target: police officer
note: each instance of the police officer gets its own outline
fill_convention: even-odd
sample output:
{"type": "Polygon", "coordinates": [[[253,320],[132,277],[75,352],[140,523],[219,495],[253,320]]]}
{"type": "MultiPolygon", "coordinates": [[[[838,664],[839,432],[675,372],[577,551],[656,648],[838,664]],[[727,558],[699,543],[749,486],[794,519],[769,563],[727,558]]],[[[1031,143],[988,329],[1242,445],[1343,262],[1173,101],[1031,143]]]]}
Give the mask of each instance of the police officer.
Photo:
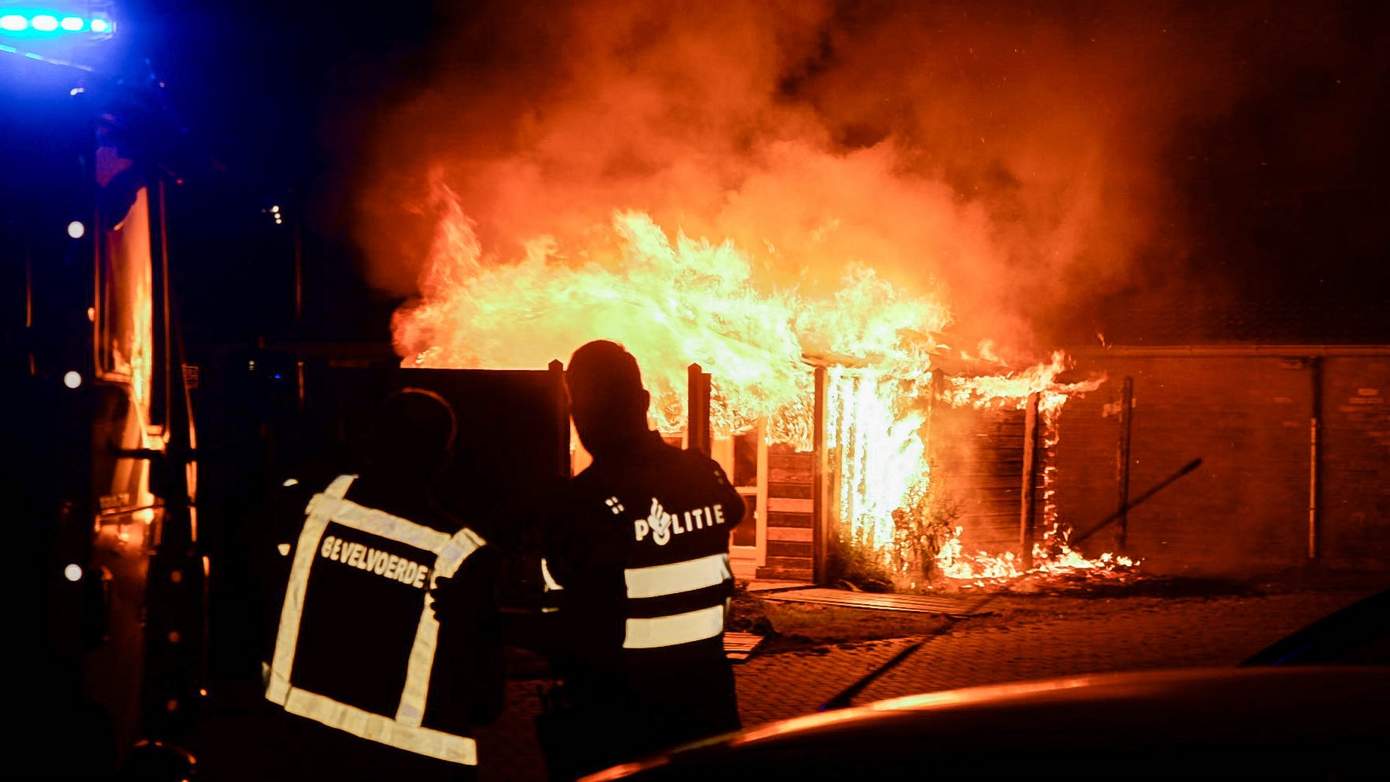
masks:
{"type": "Polygon", "coordinates": [[[594,463],[571,481],[551,530],[546,553],[549,573],[562,588],[562,651],[556,663],[562,683],[539,726],[554,778],[570,778],[673,745],[739,728],[733,676],[722,645],[725,615],[733,587],[728,555],[729,534],[744,516],[744,504],[717,463],[699,453],[670,447],[646,425],[649,401],[636,360],[617,343],[595,340],[576,350],[566,371],[573,421],[581,441],[594,463]]]}
{"type": "Polygon", "coordinates": [[[446,401],[431,391],[409,387],[390,396],[374,422],[361,471],[317,483],[312,499],[298,504],[301,523],[290,541],[279,545],[287,581],[271,640],[273,647],[265,671],[267,700],[291,716],[278,718],[277,741],[289,764],[275,775],[348,778],[471,778],[478,760],[471,727],[491,721],[502,708],[501,646],[494,600],[496,563],[487,542],[437,505],[433,486],[449,462],[456,434],[455,415],[446,401]],[[430,609],[429,590],[444,578],[453,612],[441,622],[430,609]]]}

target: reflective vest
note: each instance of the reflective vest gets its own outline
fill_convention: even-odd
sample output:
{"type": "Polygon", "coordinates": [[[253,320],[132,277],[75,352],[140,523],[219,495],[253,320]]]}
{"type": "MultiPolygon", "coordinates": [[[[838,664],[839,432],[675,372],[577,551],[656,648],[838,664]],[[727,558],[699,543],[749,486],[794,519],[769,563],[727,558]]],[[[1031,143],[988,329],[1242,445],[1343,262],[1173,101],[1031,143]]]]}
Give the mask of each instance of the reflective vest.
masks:
{"type": "Polygon", "coordinates": [[[630,650],[669,647],[722,637],[729,596],[732,591],[733,582],[727,553],[717,553],[659,565],[626,568],[624,572],[628,600],[623,647],[630,650]]]}
{"type": "Polygon", "coordinates": [[[336,478],[325,491],[313,497],[295,550],[268,677],[266,697],[289,712],[370,740],[425,756],[466,765],[476,765],[476,743],[471,737],[456,733],[460,728],[428,724],[427,704],[440,627],[429,605],[428,592],[437,576],[452,577],[466,558],[486,543],[468,528],[451,536],[426,526],[345,499],[355,476],[347,475],[336,478]]]}
{"type": "MultiPolygon", "coordinates": [[[[711,463],[715,484],[704,490],[686,474],[682,482],[684,491],[665,492],[666,496],[630,497],[632,501],[644,500],[637,514],[626,508],[623,498],[616,494],[603,501],[622,527],[631,525],[624,579],[627,596],[623,646],[624,650],[653,650],[705,641],[720,644],[733,581],[728,552],[728,534],[742,516],[741,500],[727,486],[721,469],[711,463]]],[[[687,467],[686,473],[699,471],[687,467]]]]}
{"type": "Polygon", "coordinates": [[[746,514],[746,504],[716,462],[697,452],[684,451],[665,444],[655,432],[633,440],[623,452],[595,462],[571,481],[561,503],[566,517],[552,526],[545,545],[550,572],[563,588],[563,642],[578,661],[578,669],[616,667],[638,677],[691,669],[684,666],[726,665],[721,638],[733,582],[729,558],[729,535],[746,514]]]}

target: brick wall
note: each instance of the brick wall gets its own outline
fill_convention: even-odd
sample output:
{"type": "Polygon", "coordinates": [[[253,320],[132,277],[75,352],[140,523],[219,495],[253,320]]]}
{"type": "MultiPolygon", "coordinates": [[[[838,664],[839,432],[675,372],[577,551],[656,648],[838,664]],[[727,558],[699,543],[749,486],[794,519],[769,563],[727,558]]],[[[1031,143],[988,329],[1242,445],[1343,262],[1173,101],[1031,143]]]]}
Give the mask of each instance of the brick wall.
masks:
{"type": "MultiPolygon", "coordinates": [[[[1204,466],[1129,513],[1128,551],[1143,558],[1148,573],[1248,576],[1302,565],[1307,559],[1311,416],[1317,360],[1321,360],[1323,379],[1321,561],[1336,566],[1365,567],[1384,562],[1390,549],[1390,354],[1313,357],[1313,350],[1249,351],[1199,348],[1191,350],[1117,350],[1078,355],[1077,370],[1083,374],[1105,372],[1110,380],[1097,391],[1068,403],[1057,420],[1060,436],[1053,457],[1057,472],[1055,501],[1062,520],[1083,530],[1116,509],[1122,378],[1134,378],[1130,494],[1133,498],[1199,456],[1204,466]]],[[[1097,535],[1082,548],[1091,553],[1115,547],[1113,528],[1097,535]]]]}
{"type": "Polygon", "coordinates": [[[1323,364],[1323,430],[1322,543],[1324,555],[1332,561],[1358,567],[1384,568],[1390,559],[1390,356],[1367,358],[1328,357],[1323,364]]]}

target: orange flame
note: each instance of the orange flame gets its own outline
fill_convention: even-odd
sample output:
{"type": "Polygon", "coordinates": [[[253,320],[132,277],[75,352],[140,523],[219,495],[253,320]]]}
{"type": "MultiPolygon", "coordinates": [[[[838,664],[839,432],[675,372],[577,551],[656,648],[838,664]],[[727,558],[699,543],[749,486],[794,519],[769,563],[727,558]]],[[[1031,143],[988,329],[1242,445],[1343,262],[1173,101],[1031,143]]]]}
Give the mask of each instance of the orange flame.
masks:
{"type": "MultiPolygon", "coordinates": [[[[418,300],[397,312],[393,324],[395,345],[407,364],[430,367],[537,368],[594,338],[620,341],[638,359],[653,397],[653,423],[665,433],[679,432],[685,425],[685,367],[695,361],[712,375],[712,424],[718,434],[736,434],[766,419],[768,439],[811,450],[812,360],[827,364],[826,441],[838,481],[833,505],[850,540],[877,553],[887,567],[904,567],[894,554],[901,515],[918,510],[931,488],[925,432],[929,406],[935,397],[952,406],[1021,406],[1036,391],[1046,417],[1053,418],[1069,396],[1098,388],[1103,378],[1068,384],[1056,382],[1068,361],[1062,352],[1024,372],[1009,372],[990,342],[979,345],[981,359],[1005,367],[1002,374],[933,381],[934,337],[950,324],[949,310],[938,300],[907,295],[862,263],[845,263],[842,287],[828,298],[756,284],[750,258],[732,243],[668,233],[643,211],[615,211],[608,230],[579,248],[562,247],[549,236],[527,242],[524,258],[504,262],[489,257],[454,193],[437,181],[433,193],[440,217],[418,300]]],[[[957,534],[942,548],[935,565],[950,578],[997,578],[1018,574],[1011,555],[965,557],[957,534]]],[[[1044,509],[1051,527],[1034,556],[1040,567],[1060,569],[1092,566],[1068,547],[1052,510],[1044,509]]]]}
{"type": "Polygon", "coordinates": [[[749,259],[729,242],[715,243],[677,233],[674,241],[646,214],[630,210],[613,213],[610,236],[569,256],[548,237],[534,239],[521,260],[502,264],[486,258],[472,225],[451,190],[438,183],[435,196],[442,214],[418,301],[396,313],[393,326],[396,349],[412,365],[430,367],[536,368],[594,338],[620,341],[639,360],[654,398],[655,425],[664,432],[678,432],[685,426],[685,366],[696,361],[713,376],[713,418],[717,433],[745,431],[760,418],[771,419],[770,438],[809,448],[811,376],[803,354],[837,352],[870,362],[901,361],[920,355],[921,344],[906,344],[901,334],[940,330],[948,320],[944,306],[905,297],[867,267],[848,265],[843,288],[832,299],[808,300],[793,290],[760,290],[753,282],[749,259]]]}

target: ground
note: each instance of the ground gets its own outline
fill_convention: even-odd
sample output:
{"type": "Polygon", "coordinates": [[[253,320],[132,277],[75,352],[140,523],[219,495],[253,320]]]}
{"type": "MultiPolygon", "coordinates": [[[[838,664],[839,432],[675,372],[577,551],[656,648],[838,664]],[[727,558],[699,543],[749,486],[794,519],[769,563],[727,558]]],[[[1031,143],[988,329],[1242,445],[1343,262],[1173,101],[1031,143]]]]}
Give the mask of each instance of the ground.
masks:
{"type": "MultiPolygon", "coordinates": [[[[1005,595],[990,602],[988,615],[955,620],[936,616],[772,603],[745,594],[739,597],[732,624],[770,636],[755,656],[735,667],[741,714],[746,727],[811,712],[912,644],[922,644],[896,667],[867,686],[852,702],[859,703],[926,691],[1043,677],[1150,668],[1235,664],[1275,640],[1369,593],[1342,585],[1228,588],[1218,585],[1162,584],[1144,588],[1072,594],[1005,595]]],[[[539,707],[543,666],[518,658],[508,685],[508,710],[478,735],[482,780],[540,780],[545,775],[532,724],[539,707]]],[[[233,742],[234,758],[212,746],[204,751],[203,776],[208,779],[249,778],[244,744],[233,742]]]]}
{"type": "MultiPolygon", "coordinates": [[[[990,604],[991,615],[952,621],[939,617],[767,602],[743,595],[734,616],[754,625],[763,617],[776,633],[754,657],[736,667],[740,710],[746,727],[811,712],[910,645],[926,639],[920,648],[854,698],[854,704],[926,691],[1062,675],[1171,667],[1234,665],[1275,640],[1367,594],[1346,588],[1285,590],[1205,588],[1199,591],[1172,585],[1164,589],[1120,592],[1098,597],[1039,594],[1000,597],[990,604]]],[[[479,736],[484,780],[544,778],[531,724],[538,705],[539,680],[516,680],[509,683],[510,710],[479,736]]]]}

